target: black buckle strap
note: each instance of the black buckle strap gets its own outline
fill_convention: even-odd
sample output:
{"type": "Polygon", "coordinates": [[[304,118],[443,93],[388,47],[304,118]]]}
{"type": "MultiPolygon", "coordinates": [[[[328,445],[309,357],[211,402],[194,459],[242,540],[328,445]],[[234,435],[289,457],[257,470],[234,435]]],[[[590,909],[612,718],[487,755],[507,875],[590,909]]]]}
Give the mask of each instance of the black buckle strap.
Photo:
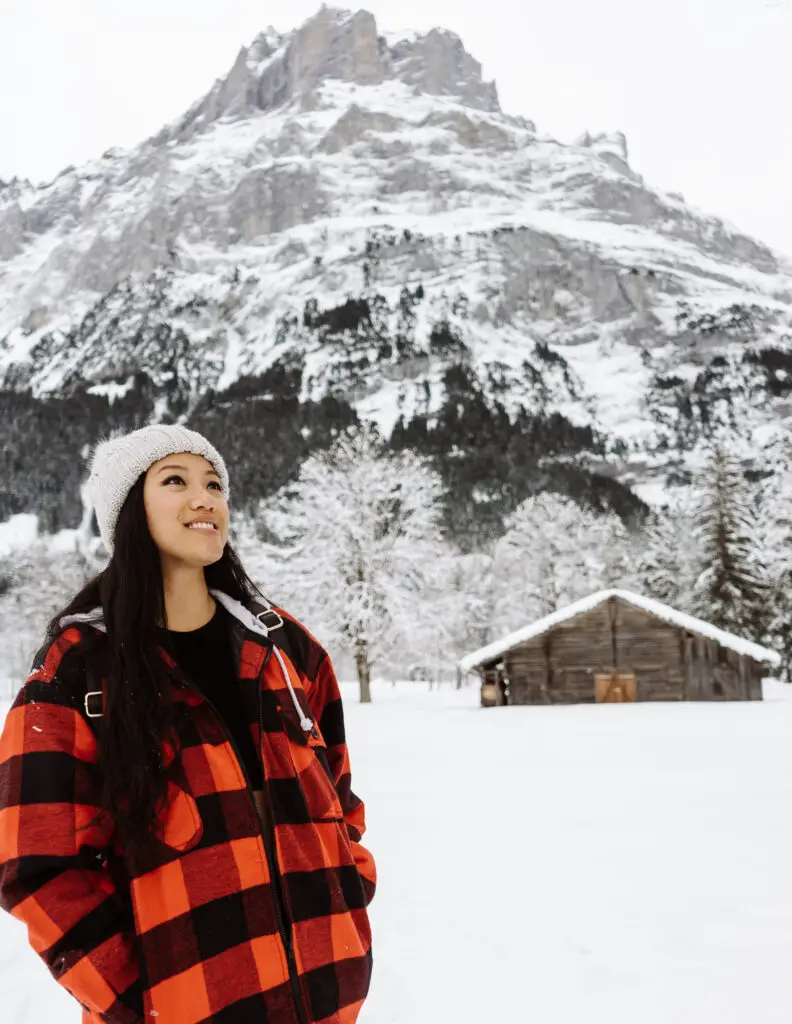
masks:
{"type": "Polygon", "coordinates": [[[268,608],[254,616],[269,630],[280,628],[283,626],[283,620],[279,613],[273,608],[268,608]],[[264,616],[273,616],[275,621],[264,621],[264,616]]]}

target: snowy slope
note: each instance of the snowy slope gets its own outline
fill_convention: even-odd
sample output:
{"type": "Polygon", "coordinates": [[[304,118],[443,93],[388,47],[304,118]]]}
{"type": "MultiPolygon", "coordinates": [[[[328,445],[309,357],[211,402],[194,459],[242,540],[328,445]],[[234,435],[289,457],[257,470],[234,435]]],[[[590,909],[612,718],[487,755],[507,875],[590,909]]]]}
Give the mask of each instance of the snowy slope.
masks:
{"type": "MultiPolygon", "coordinates": [[[[353,779],[368,808],[368,842],[378,859],[380,883],[371,911],[375,945],[375,976],[360,1024],[508,1024],[539,1021],[544,1024],[786,1024],[792,1011],[789,974],[792,939],[792,827],[788,811],[792,798],[792,689],[769,683],[764,703],[586,706],[478,710],[475,686],[459,692],[376,682],[372,706],[356,704],[353,686],[344,686],[353,779]]],[[[2,1024],[49,1020],[77,1024],[79,1016],[26,947],[20,926],[4,915],[0,919],[2,1024]]]]}
{"type": "Polygon", "coordinates": [[[283,37],[269,29],[241,52],[229,74],[181,118],[132,151],[114,150],[42,187],[12,181],[0,194],[0,381],[42,395],[86,381],[99,393],[126,386],[142,367],[166,393],[175,374],[189,406],[208,387],[220,389],[286,358],[301,364],[303,398],[339,393],[389,431],[399,415],[432,414],[443,402],[443,371],[454,362],[473,368],[483,392],[512,408],[557,410],[576,423],[591,423],[628,446],[620,471],[628,481],[646,482],[671,447],[688,448],[674,427],[679,407],[704,387],[703,403],[722,401],[726,376],[734,415],[758,446],[785,428],[792,329],[792,264],[768,248],[644,181],[630,165],[625,137],[588,135],[566,146],[538,132],[531,121],[501,113],[495,89],[456,36],[441,30],[402,39],[382,35],[371,14],[324,8],[300,29],[283,37]],[[756,355],[769,348],[780,353],[781,364],[756,355]]]}

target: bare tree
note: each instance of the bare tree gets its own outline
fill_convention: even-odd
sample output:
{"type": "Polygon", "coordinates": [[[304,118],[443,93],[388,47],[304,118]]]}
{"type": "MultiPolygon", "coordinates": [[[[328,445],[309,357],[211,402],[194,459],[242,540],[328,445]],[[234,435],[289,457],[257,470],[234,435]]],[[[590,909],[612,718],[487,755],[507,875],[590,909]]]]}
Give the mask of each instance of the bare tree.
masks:
{"type": "Polygon", "coordinates": [[[7,687],[14,691],[20,687],[31,666],[32,659],[40,644],[46,624],[55,611],[83,586],[92,571],[92,567],[77,548],[69,550],[53,550],[49,541],[43,537],[26,548],[11,553],[0,563],[0,640],[4,653],[3,663],[8,677],[7,687]]]}
{"type": "Polygon", "coordinates": [[[420,609],[444,549],[440,529],[442,487],[439,477],[420,458],[411,453],[387,454],[374,428],[369,426],[344,434],[329,451],[311,456],[303,465],[296,483],[283,489],[272,504],[261,508],[261,523],[272,539],[267,551],[283,578],[283,587],[293,595],[306,619],[348,648],[354,658],[362,703],[371,701],[370,683],[372,666],[386,658],[401,638],[431,627],[420,609]]]}
{"type": "Polygon", "coordinates": [[[568,603],[606,586],[629,586],[633,581],[631,544],[627,532],[615,515],[598,516],[566,497],[553,493],[543,493],[526,499],[506,521],[506,532],[496,545],[494,563],[498,601],[498,625],[505,630],[515,629],[568,603]]]}

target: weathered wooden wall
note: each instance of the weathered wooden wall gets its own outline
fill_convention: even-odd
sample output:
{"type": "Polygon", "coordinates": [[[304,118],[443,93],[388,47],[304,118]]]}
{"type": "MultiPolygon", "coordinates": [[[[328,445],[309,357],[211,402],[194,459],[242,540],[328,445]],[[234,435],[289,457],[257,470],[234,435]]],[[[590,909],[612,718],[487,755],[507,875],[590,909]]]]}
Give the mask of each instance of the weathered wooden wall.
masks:
{"type": "Polygon", "coordinates": [[[509,687],[509,702],[514,704],[595,703],[595,673],[619,671],[635,673],[637,701],[652,701],[761,699],[761,666],[707,638],[692,635],[621,600],[612,599],[594,609],[560,624],[547,634],[514,648],[502,656],[509,687]]]}
{"type": "Polygon", "coordinates": [[[550,632],[508,652],[504,659],[511,703],[591,703],[595,702],[594,671],[612,664],[613,654],[608,605],[601,605],[588,612],[561,624],[550,632]]]}
{"type": "Polygon", "coordinates": [[[683,640],[686,653],[687,695],[690,700],[762,700],[762,666],[750,659],[718,644],[714,640],[696,635],[687,634],[683,640]]]}
{"type": "Polygon", "coordinates": [[[622,601],[613,601],[613,612],[615,619],[617,641],[616,650],[616,667],[636,673],[637,700],[662,701],[676,701],[685,699],[685,674],[679,628],[654,617],[622,601]]]}
{"type": "Polygon", "coordinates": [[[745,658],[748,663],[748,699],[753,700],[763,700],[763,693],[762,680],[765,674],[764,667],[760,664],[745,658]]]}

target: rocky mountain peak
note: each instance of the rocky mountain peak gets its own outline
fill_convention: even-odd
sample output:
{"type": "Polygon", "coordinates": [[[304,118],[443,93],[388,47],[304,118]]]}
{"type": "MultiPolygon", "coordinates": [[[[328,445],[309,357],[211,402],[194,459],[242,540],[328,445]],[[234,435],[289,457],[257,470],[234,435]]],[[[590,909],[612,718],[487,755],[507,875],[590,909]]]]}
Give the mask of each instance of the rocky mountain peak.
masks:
{"type": "Polygon", "coordinates": [[[33,188],[32,182],[28,179],[15,176],[8,180],[0,179],[0,195],[5,199],[15,199],[24,193],[33,188]]]}
{"type": "Polygon", "coordinates": [[[241,50],[250,69],[256,71],[261,64],[269,59],[283,44],[284,37],[271,26],[258,35],[250,46],[241,50]]]}
{"type": "Polygon", "coordinates": [[[458,97],[464,105],[491,112],[498,112],[500,108],[495,83],[483,81],[481,64],[467,52],[460,37],[454,33],[446,30],[435,28],[426,34],[398,41],[389,49],[389,54],[396,77],[422,92],[434,95],[446,95],[458,97]]]}
{"type": "Polygon", "coordinates": [[[629,167],[628,143],[624,133],[619,131],[592,133],[586,131],[574,141],[576,145],[593,150],[600,157],[620,171],[626,171],[629,167]]]}
{"type": "Polygon", "coordinates": [[[168,136],[184,137],[226,116],[247,116],[255,110],[268,111],[296,102],[304,109],[315,106],[318,89],[329,79],[366,86],[379,84],[390,79],[404,82],[417,93],[455,97],[465,105],[490,112],[500,110],[495,83],[483,82],[481,65],[467,51],[458,35],[441,29],[392,41],[380,33],[374,16],[366,10],[351,11],[325,6],[296,30],[282,36],[271,28],[260,34],[249,47],[243,47],[229,73],[217,81],[208,94],[191,109],[168,136]]]}

